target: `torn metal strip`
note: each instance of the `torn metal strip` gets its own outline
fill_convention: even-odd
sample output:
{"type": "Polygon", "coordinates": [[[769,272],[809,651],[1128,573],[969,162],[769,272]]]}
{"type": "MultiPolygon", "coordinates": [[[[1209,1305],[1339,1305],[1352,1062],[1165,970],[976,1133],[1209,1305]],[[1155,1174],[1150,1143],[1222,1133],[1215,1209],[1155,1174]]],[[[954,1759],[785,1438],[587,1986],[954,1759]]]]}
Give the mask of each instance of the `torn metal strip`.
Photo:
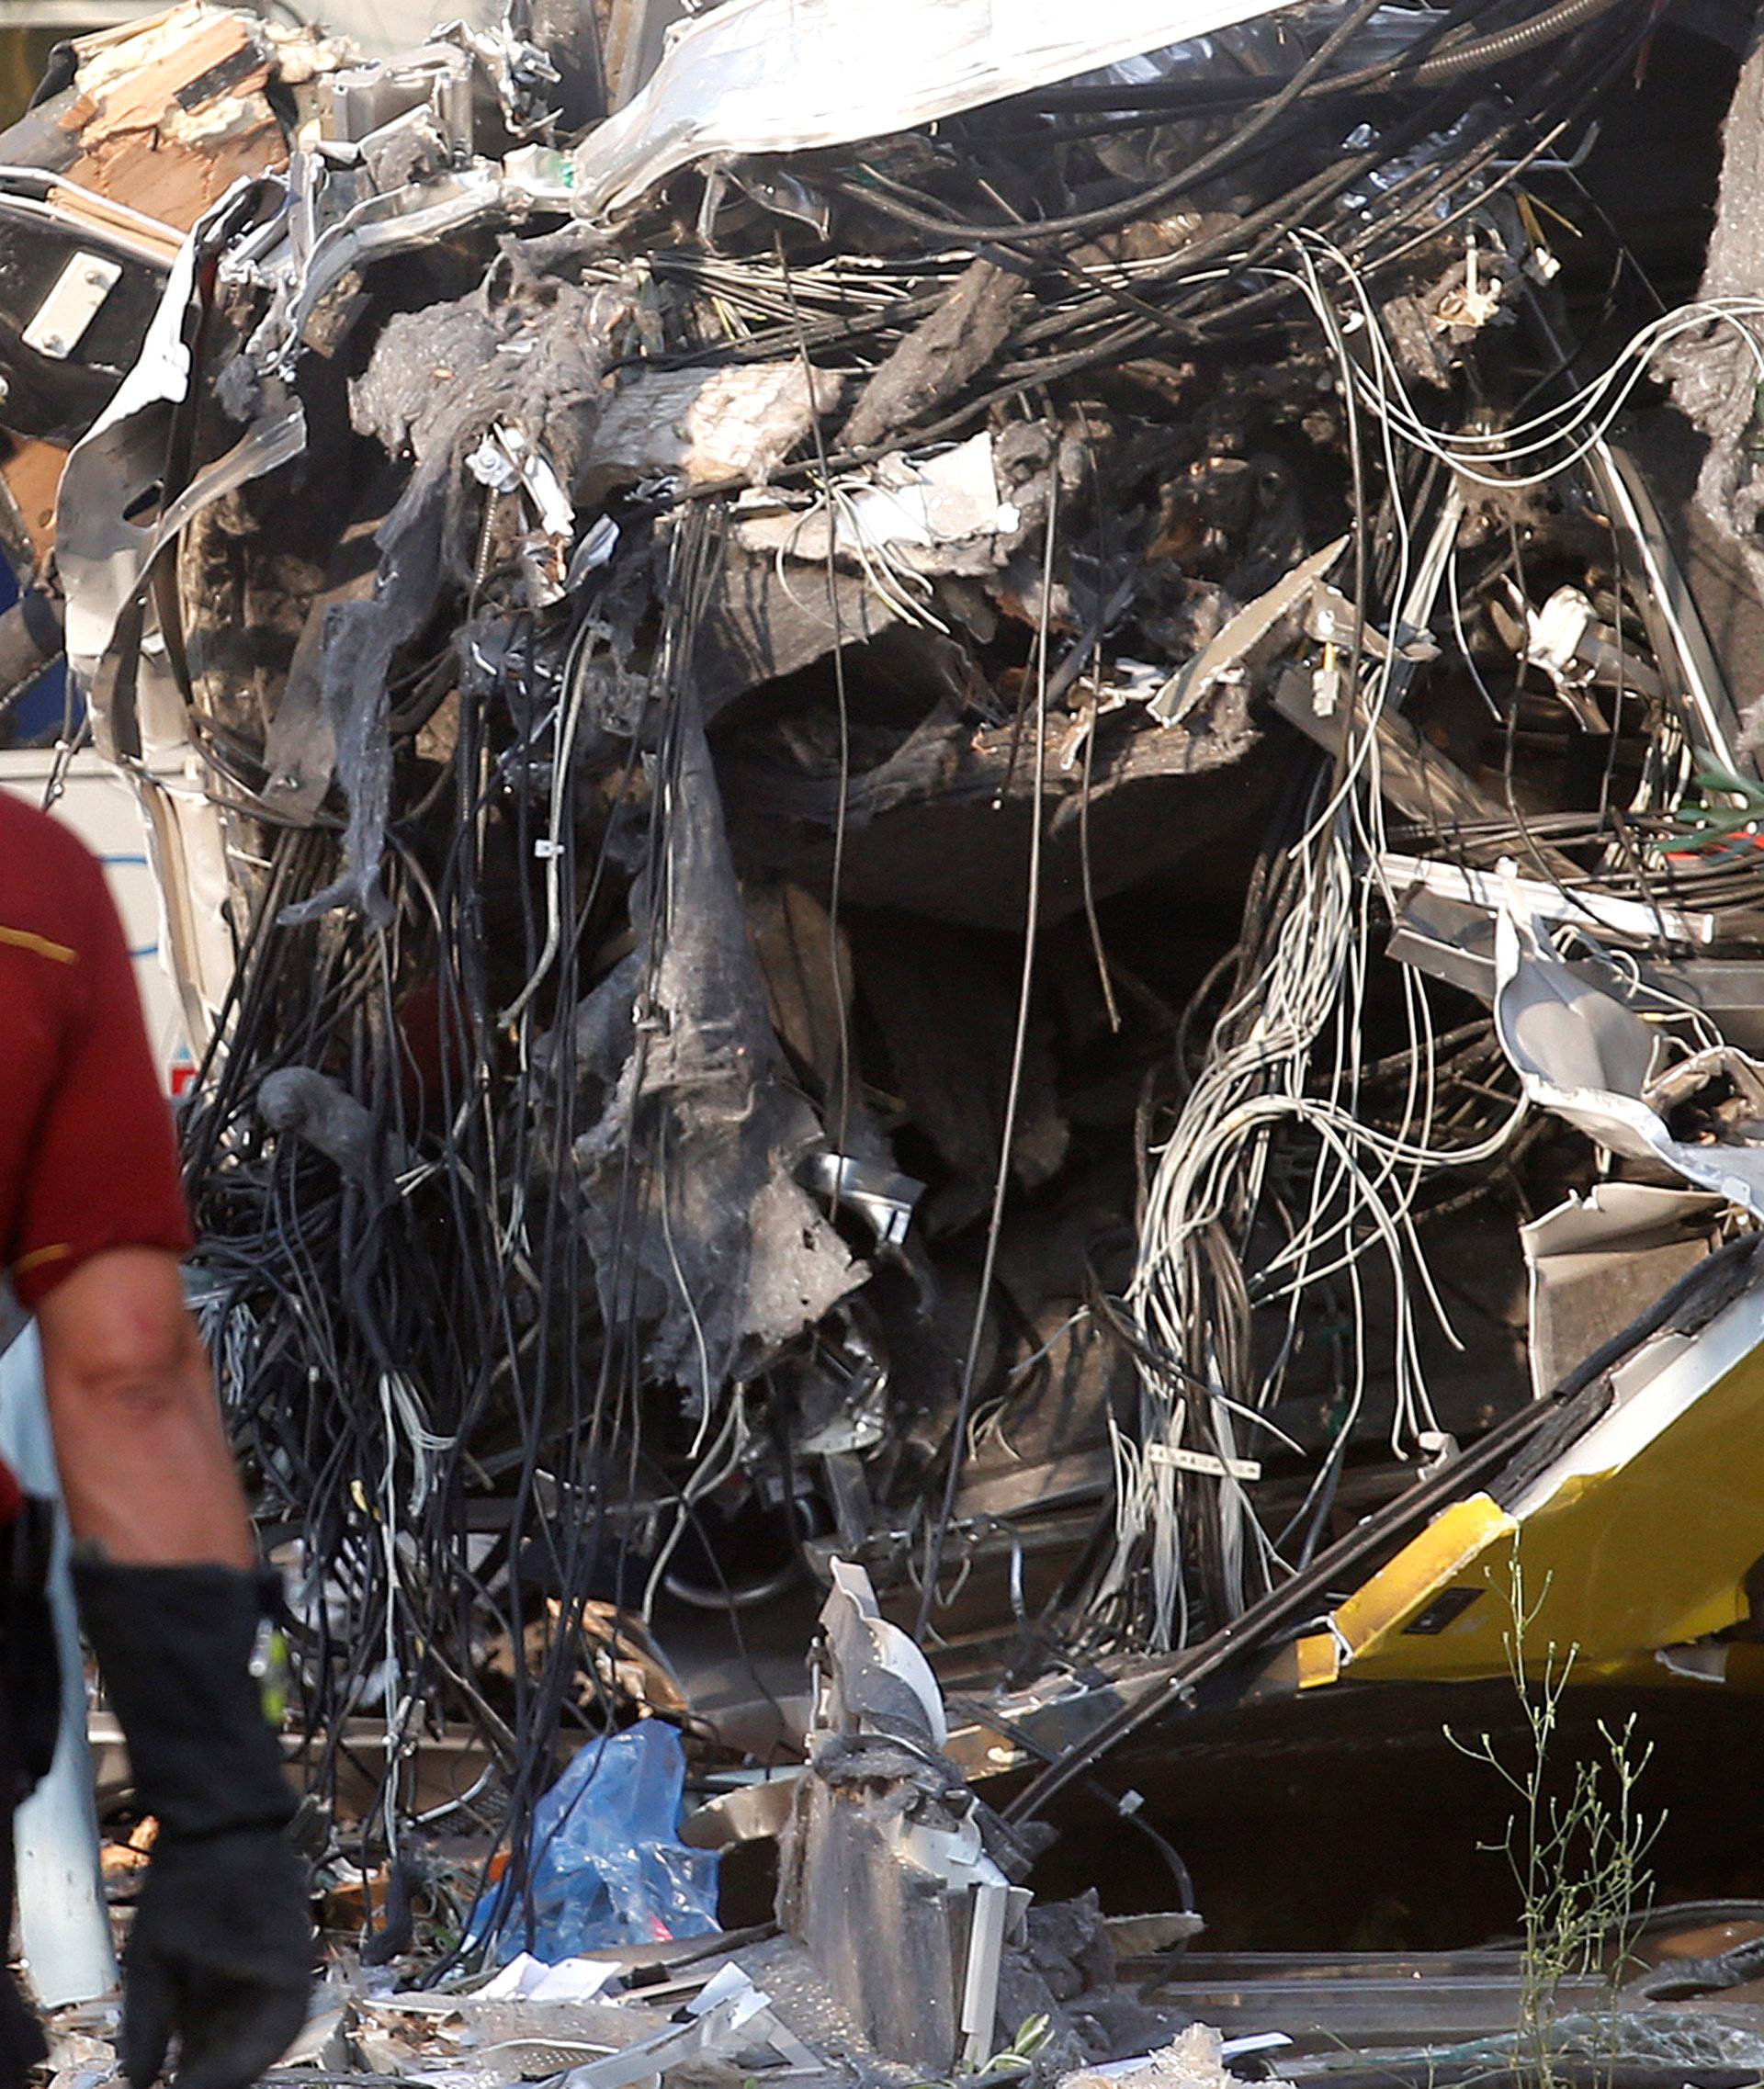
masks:
{"type": "Polygon", "coordinates": [[[160,548],[203,504],[300,453],[305,429],[298,405],[276,422],[255,427],[203,474],[149,527],[125,520],[152,491],[164,465],[167,413],[187,395],[193,358],[185,336],[200,259],[224,238],[246,202],[251,185],[240,182],[198,224],[178,252],[140,356],[105,411],[70,455],[62,479],[57,513],[58,563],[66,595],[66,642],[70,664],[87,682],[160,548]]]}
{"type": "Polygon", "coordinates": [[[710,154],[789,152],[844,143],[904,130],[1042,85],[1277,12],[1273,0],[1112,0],[1079,12],[1052,0],[909,0],[892,8],[886,35],[867,0],[734,0],[680,31],[645,90],[592,133],[575,155],[577,208],[589,216],[623,209],[672,173],[710,154]]]}
{"type": "Polygon", "coordinates": [[[1708,946],[1715,941],[1718,924],[1715,915],[1629,900],[1586,888],[1570,892],[1541,881],[1476,869],[1439,859],[1420,858],[1387,852],[1381,858],[1384,873],[1392,888],[1401,893],[1419,886],[1441,898],[1479,908],[1491,914],[1498,913],[1508,891],[1531,917],[1607,930],[1614,934],[1645,942],[1667,940],[1708,946]]]}

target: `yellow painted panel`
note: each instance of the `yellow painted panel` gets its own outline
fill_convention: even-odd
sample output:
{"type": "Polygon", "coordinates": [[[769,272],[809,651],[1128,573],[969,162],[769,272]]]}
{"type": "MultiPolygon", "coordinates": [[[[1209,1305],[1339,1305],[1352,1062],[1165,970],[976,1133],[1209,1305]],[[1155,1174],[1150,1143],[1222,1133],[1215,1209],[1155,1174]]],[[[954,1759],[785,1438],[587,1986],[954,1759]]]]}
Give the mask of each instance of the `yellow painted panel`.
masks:
{"type": "Polygon", "coordinates": [[[1300,1690],[1317,1687],[1337,1681],[1340,1672],[1339,1643],[1329,1633],[1307,1636],[1295,1643],[1297,1686],[1300,1690]]]}
{"type": "Polygon", "coordinates": [[[1486,1494],[1476,1494],[1447,1507],[1400,1553],[1342,1604],[1333,1616],[1337,1633],[1355,1661],[1422,1610],[1435,1596],[1515,1530],[1512,1519],[1486,1494]]]}
{"type": "MultiPolygon", "coordinates": [[[[1537,1666],[1575,1647],[1576,1674],[1585,1681],[1655,1670],[1653,1650],[1697,1640],[1745,1620],[1749,1611],[1743,1582],[1764,1553],[1764,1352],[1753,1350],[1618,1470],[1566,1480],[1513,1533],[1490,1527],[1486,1543],[1439,1577],[1433,1572],[1451,1547],[1426,1531],[1342,1607],[1336,1620],[1362,1647],[1350,1673],[1369,1679],[1477,1679],[1505,1674],[1511,1621],[1512,1560],[1517,1550],[1528,1608],[1538,1612],[1526,1635],[1528,1657],[1537,1666]],[[1393,1592],[1421,1587],[1476,1591],[1474,1601],[1436,1632],[1418,1635],[1401,1630],[1420,1606],[1398,1616],[1382,1584],[1393,1592]],[[1344,1621],[1365,1611],[1370,1600],[1380,1629],[1357,1635],[1344,1621]]],[[[1756,1666],[1743,1662],[1731,1671],[1735,1687],[1756,1686],[1756,1666]]]]}

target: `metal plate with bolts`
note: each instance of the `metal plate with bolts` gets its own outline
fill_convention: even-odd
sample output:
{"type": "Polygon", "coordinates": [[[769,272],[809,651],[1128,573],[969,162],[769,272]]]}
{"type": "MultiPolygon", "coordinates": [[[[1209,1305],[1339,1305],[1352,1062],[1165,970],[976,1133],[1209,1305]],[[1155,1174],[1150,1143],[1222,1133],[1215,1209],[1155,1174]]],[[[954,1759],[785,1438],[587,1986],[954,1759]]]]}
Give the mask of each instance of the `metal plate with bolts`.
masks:
{"type": "Polygon", "coordinates": [[[78,346],[122,273],[119,264],[95,254],[78,252],[68,261],[21,336],[26,346],[52,360],[66,360],[78,346]]]}

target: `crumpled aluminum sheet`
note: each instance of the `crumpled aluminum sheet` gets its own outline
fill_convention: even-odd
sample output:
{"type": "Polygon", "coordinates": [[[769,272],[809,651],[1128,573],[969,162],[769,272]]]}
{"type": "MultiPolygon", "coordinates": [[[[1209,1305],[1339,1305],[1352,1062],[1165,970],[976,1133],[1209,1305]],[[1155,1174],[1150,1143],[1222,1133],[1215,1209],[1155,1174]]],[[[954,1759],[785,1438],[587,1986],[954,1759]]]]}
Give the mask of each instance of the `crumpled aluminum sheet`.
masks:
{"type": "Polygon", "coordinates": [[[783,152],[847,143],[903,130],[1278,12],[1275,0],[1101,0],[1079,9],[1061,0],[895,0],[884,10],[869,0],[726,0],[726,4],[679,30],[646,89],[593,132],[574,154],[576,206],[589,216],[618,211],[673,173],[709,154],[783,152]]]}
{"type": "MultiPolygon", "coordinates": [[[[1501,1044],[1519,1075],[1526,1100],[1564,1118],[1599,1146],[1633,1160],[1660,1162],[1685,1180],[1764,1219],[1764,1146],[1690,1144],[1675,1138],[1652,1102],[1658,1066],[1658,1031],[1614,991],[1606,990],[1564,962],[1533,922],[1510,898],[1497,917],[1495,1024],[1501,1044]]],[[[1730,1046],[1696,1055],[1685,1069],[1706,1060],[1711,1074],[1736,1068],[1764,1079],[1764,1067],[1730,1046]]]]}

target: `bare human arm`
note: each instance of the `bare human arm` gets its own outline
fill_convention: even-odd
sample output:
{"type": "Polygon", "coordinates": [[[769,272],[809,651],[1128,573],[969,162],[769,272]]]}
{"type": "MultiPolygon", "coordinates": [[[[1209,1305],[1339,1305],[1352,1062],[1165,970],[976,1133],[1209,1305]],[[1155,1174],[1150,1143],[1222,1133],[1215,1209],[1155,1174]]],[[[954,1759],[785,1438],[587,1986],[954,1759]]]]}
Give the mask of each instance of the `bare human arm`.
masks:
{"type": "Polygon", "coordinates": [[[48,1406],[71,1527],[76,1539],[95,1544],[118,1564],[166,1566],[208,1564],[249,1568],[254,1558],[244,1500],[227,1444],[208,1356],[184,1300],[176,1257],[161,1248],[116,1247],[85,1259],[41,1299],[37,1308],[48,1406]]]}
{"type": "Polygon", "coordinates": [[[209,1363],[184,1301],[178,1259],[191,1243],[172,1124],[142,1022],[129,949],[97,863],[51,819],[0,802],[0,1028],[11,1085],[0,1084],[0,1183],[13,1208],[0,1212],[0,1247],[18,1303],[38,1319],[50,1421],[76,1550],[72,1571],[83,1624],[129,1750],[137,1803],[160,1827],[128,1941],[120,2045],[123,2072],[140,2089],[159,2079],[175,2049],[177,2089],[249,2089],[285,2050],[304,2020],[313,1958],[306,1865],[283,1834],[296,1806],[257,1673],[275,1590],[256,1571],[244,1502],[231,1462],[209,1363]]]}

